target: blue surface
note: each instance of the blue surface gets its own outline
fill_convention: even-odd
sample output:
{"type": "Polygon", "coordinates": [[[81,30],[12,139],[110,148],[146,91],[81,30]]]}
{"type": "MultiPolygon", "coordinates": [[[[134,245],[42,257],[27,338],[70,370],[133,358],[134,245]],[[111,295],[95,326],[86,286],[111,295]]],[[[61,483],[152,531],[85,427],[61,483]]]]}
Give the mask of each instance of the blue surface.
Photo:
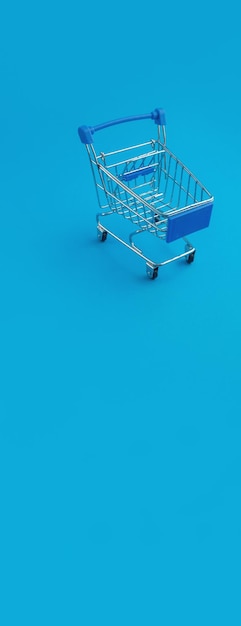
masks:
{"type": "Polygon", "coordinates": [[[173,242],[175,240],[188,235],[197,231],[208,227],[210,222],[211,215],[213,207],[213,202],[207,202],[207,203],[197,208],[190,209],[179,214],[175,214],[170,216],[168,220],[168,227],[166,239],[167,243],[173,242]]]}
{"type": "MultiPolygon", "coordinates": [[[[48,626],[114,626],[240,625],[240,475],[240,238],[241,216],[239,204],[240,139],[240,20],[238,3],[231,1],[229,5],[205,1],[196,7],[190,2],[157,4],[148,12],[135,2],[109,3],[32,3],[5,3],[0,21],[1,105],[1,367],[0,420],[1,584],[0,615],[1,625],[48,626]],[[161,103],[167,112],[167,144],[216,197],[210,228],[197,233],[190,239],[198,250],[193,265],[181,263],[161,269],[157,281],[147,281],[143,262],[112,240],[97,244],[95,227],[96,197],[86,152],[76,134],[77,125],[152,110],[153,102],[161,103]],[[196,45],[212,32],[212,46],[196,45]],[[227,110],[231,112],[228,127],[223,124],[227,110]]],[[[124,145],[149,137],[151,122],[139,121],[133,126],[120,126],[97,135],[100,149],[124,145]]]]}

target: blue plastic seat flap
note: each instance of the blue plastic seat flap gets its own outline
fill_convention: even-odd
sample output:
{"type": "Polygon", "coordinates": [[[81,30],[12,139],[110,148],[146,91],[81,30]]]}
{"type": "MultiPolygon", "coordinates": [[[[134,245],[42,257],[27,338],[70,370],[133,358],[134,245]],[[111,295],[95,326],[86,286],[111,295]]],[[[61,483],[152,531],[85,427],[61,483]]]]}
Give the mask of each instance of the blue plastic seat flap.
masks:
{"type": "Polygon", "coordinates": [[[168,217],[168,226],[166,238],[166,242],[169,243],[197,231],[208,227],[210,222],[211,215],[213,207],[213,202],[208,202],[201,206],[177,213],[168,217]]]}

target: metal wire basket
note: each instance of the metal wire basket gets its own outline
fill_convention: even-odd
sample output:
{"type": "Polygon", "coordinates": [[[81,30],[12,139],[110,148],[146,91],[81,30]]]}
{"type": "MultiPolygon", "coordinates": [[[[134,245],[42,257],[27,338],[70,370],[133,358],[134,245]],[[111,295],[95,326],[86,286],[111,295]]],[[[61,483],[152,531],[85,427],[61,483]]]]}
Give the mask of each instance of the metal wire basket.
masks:
{"type": "Polygon", "coordinates": [[[81,140],[86,146],[95,182],[100,210],[96,215],[98,239],[103,242],[110,235],[145,260],[148,277],[156,279],[159,267],[184,257],[189,264],[194,261],[195,249],[187,238],[189,234],[209,226],[214,200],[210,193],[191,172],[166,146],[165,114],[162,109],[156,109],[150,114],[125,118],[104,123],[94,127],[81,126],[78,130],[81,140]],[[157,127],[157,137],[146,142],[105,153],[96,153],[93,140],[94,133],[114,125],[148,118],[152,119],[157,127]],[[136,242],[136,236],[148,232],[168,244],[178,239],[183,239],[185,243],[185,251],[158,262],[146,255],[136,242]],[[135,230],[130,232],[127,240],[106,227],[105,218],[113,214],[119,215],[135,225],[135,230]]]}

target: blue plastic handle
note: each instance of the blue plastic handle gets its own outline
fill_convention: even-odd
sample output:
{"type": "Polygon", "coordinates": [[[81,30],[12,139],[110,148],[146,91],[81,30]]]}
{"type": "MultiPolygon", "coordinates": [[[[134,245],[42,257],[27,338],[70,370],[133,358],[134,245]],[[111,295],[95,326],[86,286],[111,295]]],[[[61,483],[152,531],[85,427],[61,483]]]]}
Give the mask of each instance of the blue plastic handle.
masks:
{"type": "Polygon", "coordinates": [[[87,126],[82,126],[78,128],[78,133],[82,143],[87,144],[93,144],[93,134],[98,131],[106,128],[112,126],[128,122],[136,121],[144,119],[152,119],[157,124],[162,126],[166,125],[165,113],[163,109],[157,108],[149,114],[137,115],[110,121],[98,125],[93,127],[87,126]]]}

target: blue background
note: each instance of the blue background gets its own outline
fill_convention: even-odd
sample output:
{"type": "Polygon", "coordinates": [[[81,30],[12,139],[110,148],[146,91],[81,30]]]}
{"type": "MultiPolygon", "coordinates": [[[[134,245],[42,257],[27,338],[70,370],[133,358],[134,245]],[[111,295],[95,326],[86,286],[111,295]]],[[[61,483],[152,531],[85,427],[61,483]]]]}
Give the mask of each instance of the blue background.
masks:
{"type": "MultiPolygon", "coordinates": [[[[237,3],[202,2],[199,6],[187,1],[155,4],[97,2],[9,2],[1,12],[0,28],[1,98],[1,387],[0,414],[1,547],[0,551],[1,585],[0,616],[2,625],[156,625],[240,624],[240,324],[241,306],[239,249],[241,220],[239,202],[240,145],[240,23],[237,3]],[[102,246],[95,241],[96,196],[84,148],[76,133],[79,124],[96,124],[115,117],[148,112],[159,106],[166,108],[168,145],[215,195],[215,207],[210,228],[194,235],[191,240],[198,249],[194,265],[188,267],[182,262],[160,270],[157,282],[145,278],[145,263],[110,239],[102,246]]],[[[130,143],[150,137],[149,121],[131,129],[129,125],[112,135],[113,148],[130,143]]],[[[98,137],[100,149],[105,149],[104,133],[98,137]]]]}

